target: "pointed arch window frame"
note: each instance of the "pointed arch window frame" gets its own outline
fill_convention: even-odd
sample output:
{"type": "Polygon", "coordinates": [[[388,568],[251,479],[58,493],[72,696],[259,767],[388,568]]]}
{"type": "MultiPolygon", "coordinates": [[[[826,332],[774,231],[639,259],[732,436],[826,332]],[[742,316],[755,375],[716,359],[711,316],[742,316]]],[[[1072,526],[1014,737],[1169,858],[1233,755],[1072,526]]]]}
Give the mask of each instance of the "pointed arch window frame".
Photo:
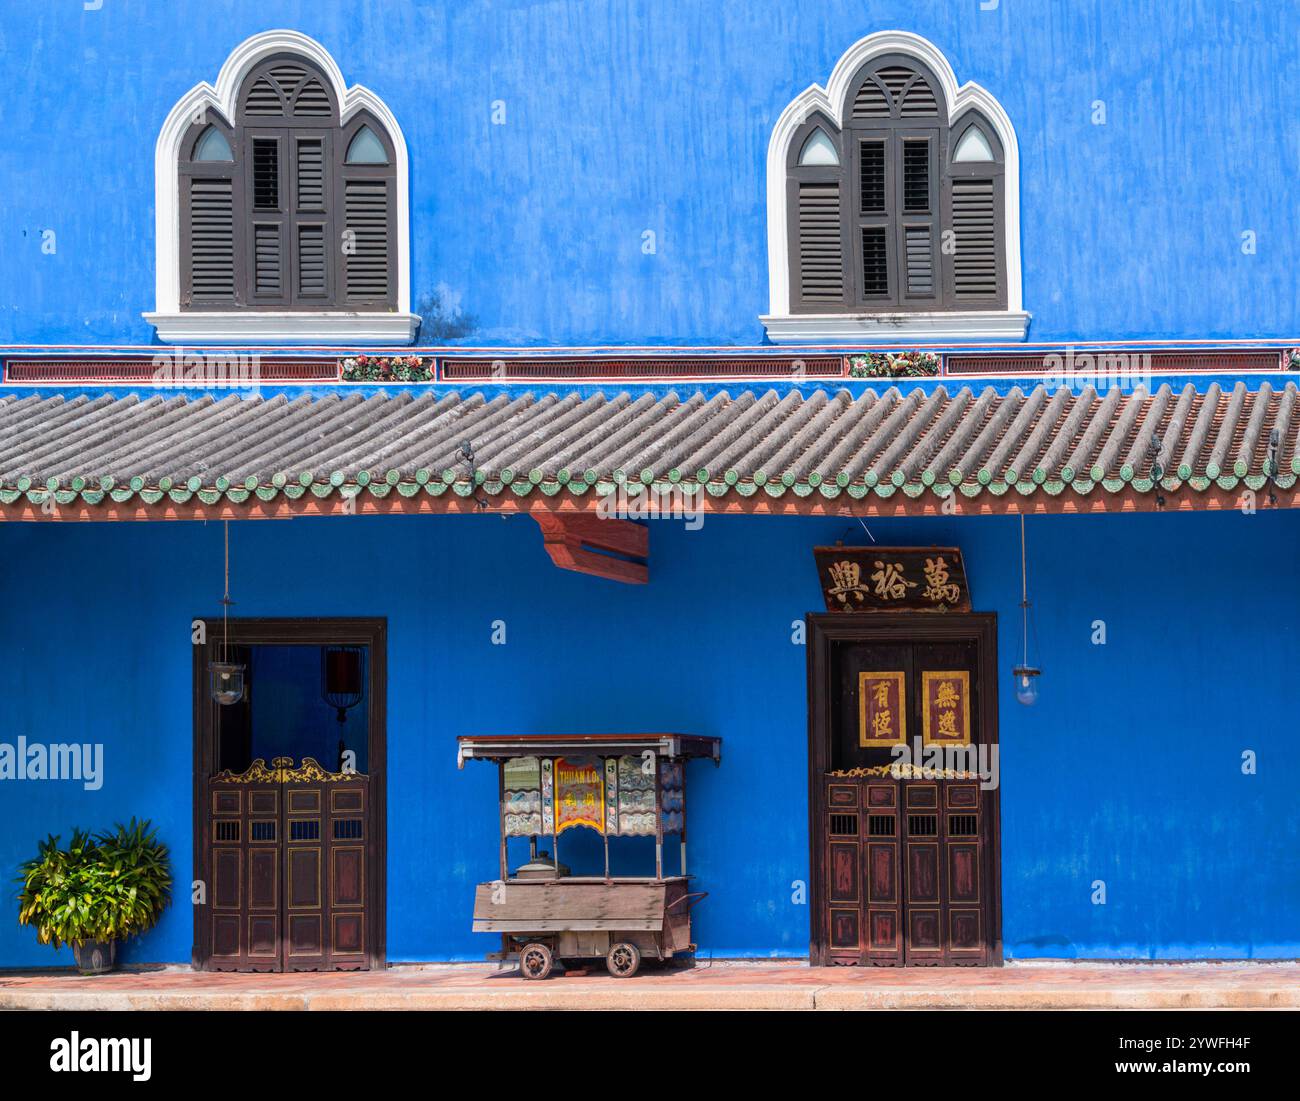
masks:
{"type": "MultiPolygon", "coordinates": [[[[1002,106],[989,91],[973,81],[959,86],[953,69],[944,54],[930,40],[906,31],[883,31],[868,35],[853,44],[837,62],[825,87],[813,83],[784,109],[773,129],[767,154],[767,213],[770,308],[759,319],[773,344],[850,344],[870,340],[877,343],[907,343],[922,339],[947,339],[955,341],[1024,340],[1031,316],[1023,309],[1021,271],[1018,146],[1014,127],[1002,106]],[[835,138],[845,125],[849,94],[863,68],[885,54],[899,54],[916,61],[933,74],[939,86],[934,90],[946,105],[948,132],[964,132],[967,116],[983,120],[986,138],[991,130],[1001,150],[1002,252],[1006,306],[995,310],[894,311],[871,314],[854,311],[849,304],[828,314],[792,310],[794,294],[791,258],[795,255],[788,192],[792,169],[817,117],[828,121],[835,138]]],[[[945,162],[945,170],[961,169],[972,162],[945,162]]]]}
{"type": "Polygon", "coordinates": [[[238,45],[224,61],[215,83],[200,82],[179,98],[166,117],[155,145],[155,309],[142,315],[164,342],[237,343],[255,341],[280,344],[336,342],[351,345],[390,345],[411,343],[421,319],[411,312],[409,158],[404,135],[394,114],[377,94],[361,84],[348,86],[334,57],[317,41],[295,30],[273,30],[252,36],[238,45]],[[377,137],[388,139],[394,177],[395,306],[391,309],[304,311],[244,308],[228,311],[186,311],[181,309],[181,238],[180,161],[192,155],[196,121],[222,122],[228,143],[233,135],[227,121],[237,118],[239,93],[249,72],[276,54],[294,55],[311,63],[326,79],[338,111],[338,124],[344,133],[369,114],[378,124],[377,137]]]}

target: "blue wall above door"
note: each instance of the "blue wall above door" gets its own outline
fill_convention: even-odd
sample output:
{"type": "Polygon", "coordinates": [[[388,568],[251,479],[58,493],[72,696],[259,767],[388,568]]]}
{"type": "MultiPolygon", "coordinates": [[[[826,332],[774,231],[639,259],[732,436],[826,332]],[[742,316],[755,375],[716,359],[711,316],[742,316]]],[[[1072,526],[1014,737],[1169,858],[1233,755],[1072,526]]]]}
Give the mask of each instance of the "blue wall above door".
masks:
{"type": "Polygon", "coordinates": [[[1292,268],[1299,227],[1300,120],[1292,87],[1300,7],[1221,0],[1061,3],[1057,0],[878,0],[871,2],[628,0],[314,3],[259,0],[174,4],[93,1],[7,6],[0,12],[3,212],[4,267],[0,274],[0,343],[149,343],[154,333],[139,315],[154,308],[154,144],[167,111],[195,83],[214,80],[229,51],[253,33],[284,26],[315,37],[335,56],[348,82],[368,85],[392,107],[411,149],[412,304],[427,317],[421,342],[486,345],[759,344],[768,303],[764,166],[768,140],[779,113],[808,84],[825,82],[841,53],[868,32],[901,28],[929,38],[950,60],[959,80],[980,82],[1007,108],[1020,144],[1024,299],[1034,340],[1293,337],[1300,333],[1300,297],[1292,268]],[[493,125],[494,104],[504,105],[504,125],[493,125]]]}

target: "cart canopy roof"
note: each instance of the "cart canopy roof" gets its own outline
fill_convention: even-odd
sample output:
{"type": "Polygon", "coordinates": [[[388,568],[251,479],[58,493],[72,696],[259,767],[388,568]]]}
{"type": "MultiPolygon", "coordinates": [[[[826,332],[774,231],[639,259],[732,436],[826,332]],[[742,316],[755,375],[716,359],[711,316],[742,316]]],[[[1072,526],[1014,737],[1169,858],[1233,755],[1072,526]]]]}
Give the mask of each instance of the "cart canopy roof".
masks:
{"type": "Polygon", "coordinates": [[[674,758],[707,757],[716,763],[720,761],[721,738],[677,733],[631,733],[627,734],[535,734],[513,735],[470,735],[458,737],[458,767],[462,767],[466,759],[501,760],[523,756],[545,756],[584,755],[610,756],[641,753],[648,749],[663,757],[674,758]]]}

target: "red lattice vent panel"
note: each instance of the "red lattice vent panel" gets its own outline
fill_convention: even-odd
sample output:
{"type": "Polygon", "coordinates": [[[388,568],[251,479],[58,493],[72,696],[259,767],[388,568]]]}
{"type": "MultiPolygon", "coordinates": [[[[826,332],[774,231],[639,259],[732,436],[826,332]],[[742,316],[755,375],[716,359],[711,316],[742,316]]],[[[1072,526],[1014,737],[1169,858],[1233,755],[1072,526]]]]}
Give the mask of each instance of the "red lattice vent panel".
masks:
{"type": "Polygon", "coordinates": [[[4,364],[4,381],[12,383],[84,382],[88,383],[153,382],[182,383],[189,380],[196,386],[227,381],[332,381],[338,377],[337,360],[247,356],[231,353],[210,353],[192,359],[188,355],[174,356],[161,352],[157,363],[154,357],[9,359],[4,364]]]}
{"type": "Polygon", "coordinates": [[[544,379],[602,380],[652,378],[707,378],[758,377],[787,379],[805,377],[841,377],[845,373],[843,357],[822,355],[805,357],[787,356],[719,357],[525,358],[498,358],[472,357],[441,360],[441,378],[449,381],[472,380],[498,381],[544,379]]]}
{"type": "MultiPolygon", "coordinates": [[[[1134,368],[1144,369],[1148,361],[1140,357],[1149,355],[1149,368],[1154,373],[1176,373],[1214,371],[1229,373],[1248,371],[1276,371],[1283,368],[1281,352],[1274,350],[1240,351],[1165,351],[1145,353],[1118,349],[1089,349],[1074,350],[1075,357],[1087,354],[1093,356],[1096,368],[1104,368],[1107,357],[1125,356],[1134,368]]],[[[1069,364],[1067,349],[1039,354],[949,355],[945,357],[945,373],[951,375],[980,374],[1038,374],[1060,371],[1069,364]],[[1064,364],[1056,359],[1051,356],[1059,356],[1064,364]]]]}

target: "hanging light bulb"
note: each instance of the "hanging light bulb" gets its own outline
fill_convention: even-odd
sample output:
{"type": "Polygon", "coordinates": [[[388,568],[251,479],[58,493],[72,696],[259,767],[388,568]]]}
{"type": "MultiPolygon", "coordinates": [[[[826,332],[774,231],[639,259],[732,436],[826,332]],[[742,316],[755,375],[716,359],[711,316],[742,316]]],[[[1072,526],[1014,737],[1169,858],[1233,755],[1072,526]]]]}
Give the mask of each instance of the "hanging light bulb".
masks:
{"type": "Polygon", "coordinates": [[[1022,600],[1020,605],[1022,613],[1022,662],[1012,669],[1017,701],[1023,705],[1032,706],[1037,702],[1041,670],[1030,664],[1028,652],[1028,624],[1030,603],[1027,598],[1027,582],[1024,517],[1021,513],[1020,522],[1022,573],[1022,600]]]}
{"type": "Polygon", "coordinates": [[[1013,675],[1015,682],[1016,697],[1019,703],[1028,706],[1034,705],[1038,698],[1038,678],[1041,672],[1039,669],[1027,666],[1016,666],[1013,670],[1013,675]]]}
{"type": "Polygon", "coordinates": [[[209,663],[211,697],[218,705],[227,706],[240,702],[245,696],[245,665],[229,662],[228,643],[228,609],[232,604],[229,579],[230,565],[228,521],[223,521],[225,549],[225,591],[222,599],[223,617],[222,660],[209,663]]]}

